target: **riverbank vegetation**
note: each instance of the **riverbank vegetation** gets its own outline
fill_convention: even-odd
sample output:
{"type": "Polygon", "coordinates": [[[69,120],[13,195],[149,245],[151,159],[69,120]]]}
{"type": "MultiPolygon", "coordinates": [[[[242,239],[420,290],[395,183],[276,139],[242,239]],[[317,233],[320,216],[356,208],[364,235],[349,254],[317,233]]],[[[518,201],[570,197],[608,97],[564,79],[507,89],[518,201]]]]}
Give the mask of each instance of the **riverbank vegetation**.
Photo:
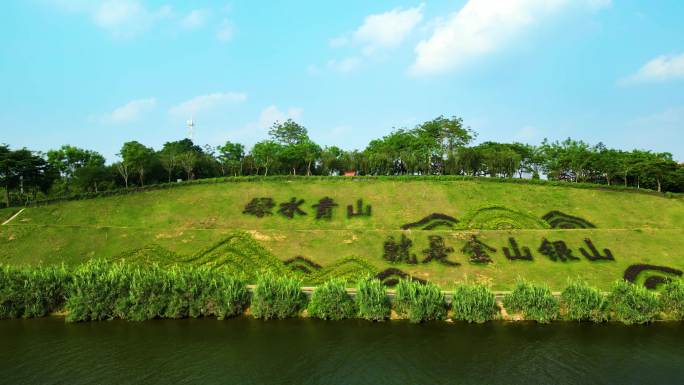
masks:
{"type": "Polygon", "coordinates": [[[269,132],[269,138],[256,143],[248,152],[243,144],[227,142],[219,146],[200,146],[187,139],[165,143],[161,149],[154,149],[136,141],[125,142],[118,153],[119,161],[107,164],[105,157],[95,151],[67,145],[43,153],[25,149],[12,149],[7,145],[0,145],[0,206],[25,205],[34,201],[121,189],[137,188],[160,183],[230,176],[271,175],[340,175],[347,173],[358,175],[454,175],[538,179],[542,176],[555,181],[629,186],[660,191],[684,192],[684,167],[673,159],[671,154],[639,150],[627,151],[609,148],[601,143],[591,145],[581,140],[545,141],[538,145],[514,143],[485,142],[473,145],[477,133],[466,127],[460,118],[441,116],[411,128],[398,129],[381,138],[373,140],[362,150],[344,150],[336,146],[322,147],[309,138],[307,129],[294,121],[276,122],[269,132]]]}
{"type": "Polygon", "coordinates": [[[62,267],[0,267],[0,318],[29,318],[63,314],[68,322],[120,319],[135,321],[163,318],[212,317],[223,319],[246,313],[261,319],[277,319],[305,316],[334,320],[356,317],[372,321],[383,321],[391,317],[418,322],[449,320],[455,321],[484,322],[495,319],[516,320],[532,320],[542,323],[559,320],[603,322],[607,320],[631,324],[638,324],[661,320],[684,320],[684,285],[678,281],[670,282],[658,293],[625,281],[616,281],[611,292],[602,293],[580,281],[574,281],[557,297],[545,286],[523,281],[518,282],[514,290],[497,303],[494,292],[482,284],[456,286],[453,291],[442,291],[438,286],[405,279],[400,281],[396,290],[388,291],[381,281],[371,278],[361,280],[350,294],[343,280],[334,279],[314,289],[309,299],[296,279],[264,274],[251,289],[244,280],[204,268],[175,267],[168,269],[158,267],[142,268],[124,264],[94,260],[72,271],[62,267]]]}

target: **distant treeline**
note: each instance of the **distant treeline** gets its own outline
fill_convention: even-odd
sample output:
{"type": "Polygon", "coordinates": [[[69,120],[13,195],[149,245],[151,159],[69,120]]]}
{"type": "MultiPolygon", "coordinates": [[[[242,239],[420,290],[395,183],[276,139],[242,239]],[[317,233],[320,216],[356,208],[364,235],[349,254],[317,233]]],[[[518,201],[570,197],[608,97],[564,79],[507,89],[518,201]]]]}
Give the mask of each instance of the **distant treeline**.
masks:
{"type": "Polygon", "coordinates": [[[107,165],[104,157],[97,152],[68,145],[44,153],[0,145],[0,189],[4,190],[2,204],[24,204],[31,201],[87,192],[94,192],[175,181],[226,176],[261,175],[339,175],[352,172],[358,175],[458,175],[512,178],[538,178],[542,175],[551,180],[629,186],[669,192],[684,192],[684,165],[674,161],[671,154],[640,150],[626,151],[611,149],[600,143],[593,146],[580,140],[567,139],[561,142],[544,141],[538,146],[528,144],[488,142],[472,145],[477,133],[464,126],[461,118],[441,116],[410,129],[398,129],[380,139],[372,140],[365,149],[347,151],[335,146],[320,146],[310,139],[306,128],[291,120],[274,123],[269,132],[269,138],[257,143],[248,151],[243,144],[229,142],[217,147],[195,145],[190,139],[167,142],[159,151],[135,141],[124,142],[119,153],[120,161],[107,165]]]}

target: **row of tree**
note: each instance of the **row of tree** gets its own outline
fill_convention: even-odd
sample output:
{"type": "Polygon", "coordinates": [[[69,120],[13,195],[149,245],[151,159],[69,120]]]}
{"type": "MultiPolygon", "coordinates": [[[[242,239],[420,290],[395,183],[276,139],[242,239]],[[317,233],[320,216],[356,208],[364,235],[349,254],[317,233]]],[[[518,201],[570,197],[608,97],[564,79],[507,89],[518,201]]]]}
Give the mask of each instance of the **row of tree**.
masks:
{"type": "Polygon", "coordinates": [[[165,143],[159,151],[135,141],[125,142],[119,153],[119,161],[108,165],[104,157],[97,152],[66,145],[45,154],[23,148],[14,150],[6,145],[0,145],[0,179],[5,203],[16,204],[39,198],[59,196],[71,193],[97,191],[181,180],[232,175],[338,175],[351,171],[359,175],[463,175],[514,178],[539,178],[543,176],[551,180],[625,185],[674,192],[684,192],[684,166],[674,161],[671,154],[639,150],[625,151],[608,148],[601,143],[592,146],[580,140],[567,139],[561,142],[543,141],[540,145],[488,142],[471,145],[477,134],[465,126],[460,118],[442,116],[409,129],[399,129],[379,139],[372,140],[364,150],[347,151],[335,146],[322,147],[310,139],[306,128],[291,120],[275,123],[270,130],[268,139],[258,142],[248,152],[242,144],[229,142],[217,147],[195,145],[189,138],[165,143]]]}

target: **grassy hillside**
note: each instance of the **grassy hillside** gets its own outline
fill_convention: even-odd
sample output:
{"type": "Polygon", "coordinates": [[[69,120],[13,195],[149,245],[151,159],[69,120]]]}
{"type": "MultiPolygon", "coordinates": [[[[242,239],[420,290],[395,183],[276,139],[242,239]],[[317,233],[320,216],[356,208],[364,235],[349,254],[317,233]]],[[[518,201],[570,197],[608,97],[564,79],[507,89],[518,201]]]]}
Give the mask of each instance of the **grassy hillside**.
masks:
{"type": "MultiPolygon", "coordinates": [[[[314,284],[329,276],[355,277],[362,274],[377,274],[389,268],[399,269],[386,272],[390,279],[403,272],[447,286],[458,281],[488,281],[497,289],[509,289],[518,277],[546,282],[553,288],[563,288],[568,277],[582,276],[598,287],[606,288],[632,264],[651,264],[684,270],[684,201],[651,195],[612,191],[471,181],[306,180],[288,181],[264,181],[201,185],[120,196],[62,203],[27,209],[6,226],[0,227],[0,264],[77,264],[93,257],[121,259],[137,263],[180,263],[209,264],[216,268],[240,272],[252,277],[265,268],[300,276],[307,282],[314,284]],[[385,259],[385,243],[390,236],[399,244],[403,234],[412,244],[403,261],[393,263],[385,259]],[[272,214],[261,217],[242,213],[253,198],[273,198],[272,214]],[[520,247],[529,247],[532,260],[510,260],[504,255],[503,248],[513,249],[508,241],[512,236],[520,247]],[[278,213],[279,205],[292,199],[305,201],[299,206],[307,215],[296,215],[291,219],[278,213]],[[336,203],[330,219],[316,219],[316,209],[312,207],[326,196],[336,203]],[[355,206],[359,198],[372,207],[370,216],[347,217],[347,204],[355,206]],[[580,248],[593,255],[585,238],[589,238],[602,257],[608,248],[614,260],[592,261],[580,252],[580,248]],[[492,259],[489,263],[472,263],[471,256],[479,252],[472,236],[496,251],[482,247],[492,259]],[[563,241],[576,259],[552,261],[552,253],[563,249],[558,241],[563,241]],[[433,213],[441,214],[407,229],[401,227],[418,221],[433,213]],[[548,240],[543,253],[539,250],[544,239],[548,240]],[[433,260],[422,263],[431,252],[433,260]],[[449,264],[439,261],[444,254],[449,264]],[[409,263],[415,255],[416,264],[409,263]]],[[[0,210],[0,218],[9,217],[9,211],[0,210]]]]}

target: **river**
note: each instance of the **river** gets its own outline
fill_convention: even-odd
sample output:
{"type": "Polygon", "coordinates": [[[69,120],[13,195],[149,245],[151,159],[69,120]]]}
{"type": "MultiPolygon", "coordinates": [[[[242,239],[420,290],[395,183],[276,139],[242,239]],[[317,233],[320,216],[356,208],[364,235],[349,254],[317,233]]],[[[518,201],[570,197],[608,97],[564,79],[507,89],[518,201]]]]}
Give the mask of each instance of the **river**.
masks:
{"type": "Polygon", "coordinates": [[[418,325],[401,322],[372,323],[358,320],[338,322],[310,320],[260,321],[244,318],[223,321],[211,320],[163,320],[138,323],[119,321],[67,324],[59,317],[29,320],[0,320],[0,383],[15,384],[123,384],[127,383],[158,384],[182,383],[193,384],[459,384],[479,383],[494,384],[565,384],[580,383],[603,384],[637,384],[682,383],[684,376],[684,323],[663,323],[647,326],[598,325],[557,322],[549,325],[495,322],[479,325],[437,323],[418,325]]]}

